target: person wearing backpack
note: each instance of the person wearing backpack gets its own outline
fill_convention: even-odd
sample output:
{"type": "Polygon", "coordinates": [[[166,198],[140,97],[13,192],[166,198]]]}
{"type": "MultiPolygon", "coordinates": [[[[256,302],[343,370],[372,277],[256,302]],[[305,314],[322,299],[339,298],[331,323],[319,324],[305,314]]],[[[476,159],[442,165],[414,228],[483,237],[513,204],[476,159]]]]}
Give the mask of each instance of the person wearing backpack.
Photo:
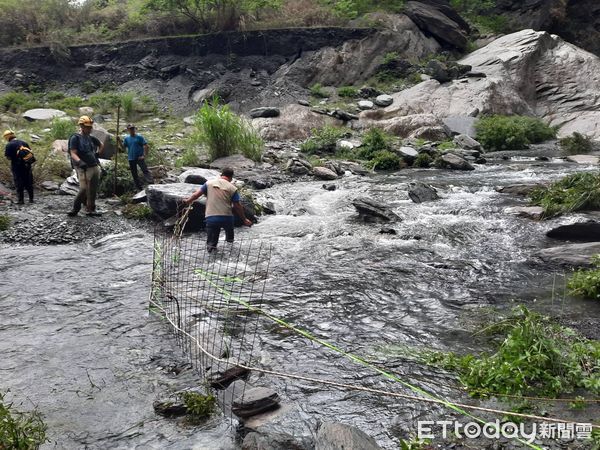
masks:
{"type": "Polygon", "coordinates": [[[127,127],[129,134],[123,141],[123,146],[127,149],[129,166],[133,179],[138,190],[143,190],[143,185],[139,178],[137,166],[139,166],[147,183],[150,184],[154,182],[152,176],[149,171],[145,160],[148,154],[148,143],[142,135],[136,133],[136,128],[134,124],[128,124],[127,127]]]}
{"type": "Polygon", "coordinates": [[[14,131],[10,130],[5,130],[2,137],[8,142],[5,148],[5,155],[11,162],[11,169],[17,194],[17,204],[21,205],[24,204],[24,190],[28,192],[30,204],[34,202],[33,180],[32,169],[32,165],[35,161],[29,145],[25,142],[16,138],[14,131]]]}
{"type": "Polygon", "coordinates": [[[96,216],[100,215],[96,210],[96,206],[95,202],[101,174],[98,157],[103,153],[103,144],[95,137],[90,134],[93,128],[93,120],[88,116],[81,116],[78,121],[80,128],[80,132],[72,135],[69,139],[68,144],[68,150],[71,160],[72,165],[77,171],[80,186],[79,191],[74,201],[72,210],[67,213],[70,217],[76,217],[84,203],[86,207],[86,214],[89,216],[96,216]]]}

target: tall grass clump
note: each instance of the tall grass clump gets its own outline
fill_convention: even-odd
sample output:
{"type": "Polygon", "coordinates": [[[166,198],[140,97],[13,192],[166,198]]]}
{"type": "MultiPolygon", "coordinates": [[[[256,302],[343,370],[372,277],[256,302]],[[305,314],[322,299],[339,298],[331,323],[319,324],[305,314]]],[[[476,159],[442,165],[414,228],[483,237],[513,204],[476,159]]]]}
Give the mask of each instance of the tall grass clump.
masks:
{"type": "Polygon", "coordinates": [[[7,215],[0,215],[0,231],[4,231],[8,229],[10,226],[11,221],[9,216],[7,215]]]}
{"type": "Polygon", "coordinates": [[[70,119],[55,118],[52,121],[50,130],[49,135],[52,139],[57,140],[61,140],[68,139],[70,135],[76,132],[76,128],[70,119]]]}
{"type": "Polygon", "coordinates": [[[578,388],[584,389],[595,395],[600,394],[600,342],[586,339],[580,336],[573,330],[556,324],[550,319],[520,306],[512,316],[489,327],[486,331],[497,338],[498,345],[494,353],[489,354],[458,356],[454,354],[445,354],[435,353],[428,356],[429,362],[457,372],[462,382],[472,395],[480,396],[525,395],[536,395],[554,398],[560,394],[572,392],[578,388]]]}
{"type": "Polygon", "coordinates": [[[529,144],[539,143],[556,137],[556,129],[547,125],[539,119],[531,117],[521,116],[509,116],[493,115],[481,119],[476,123],[477,139],[487,150],[517,150],[527,148],[529,144]]]}
{"type": "Polygon", "coordinates": [[[13,405],[4,401],[4,394],[0,393],[0,449],[23,450],[31,450],[38,449],[41,445],[47,441],[46,436],[47,427],[44,423],[40,414],[36,411],[25,413],[19,412],[13,409],[13,405]]]}
{"type": "Polygon", "coordinates": [[[544,217],[551,217],[570,212],[584,210],[593,210],[600,209],[600,173],[596,172],[583,172],[569,175],[547,187],[538,189],[532,192],[530,198],[533,205],[544,207],[544,217]]]}
{"type": "Polygon", "coordinates": [[[564,150],[567,154],[571,155],[580,154],[585,154],[589,153],[594,150],[594,146],[591,138],[578,132],[575,132],[571,135],[563,138],[559,140],[559,144],[562,150],[564,150]]]}
{"type": "Polygon", "coordinates": [[[191,139],[206,146],[211,161],[223,157],[239,153],[255,161],[259,161],[262,155],[264,144],[262,139],[246,120],[232,112],[227,105],[221,105],[216,97],[209,102],[205,103],[195,115],[195,125],[197,130],[191,139]]]}

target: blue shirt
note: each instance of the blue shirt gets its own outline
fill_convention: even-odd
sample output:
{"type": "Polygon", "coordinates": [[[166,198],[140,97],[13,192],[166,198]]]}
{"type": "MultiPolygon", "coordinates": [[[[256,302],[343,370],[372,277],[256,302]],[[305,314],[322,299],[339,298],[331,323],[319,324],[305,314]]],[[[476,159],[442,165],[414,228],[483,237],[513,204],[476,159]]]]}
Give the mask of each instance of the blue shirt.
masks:
{"type": "Polygon", "coordinates": [[[128,158],[129,161],[136,160],[140,157],[144,155],[144,145],[148,145],[145,139],[142,135],[137,134],[133,136],[129,135],[123,140],[123,145],[127,148],[128,158]]]}

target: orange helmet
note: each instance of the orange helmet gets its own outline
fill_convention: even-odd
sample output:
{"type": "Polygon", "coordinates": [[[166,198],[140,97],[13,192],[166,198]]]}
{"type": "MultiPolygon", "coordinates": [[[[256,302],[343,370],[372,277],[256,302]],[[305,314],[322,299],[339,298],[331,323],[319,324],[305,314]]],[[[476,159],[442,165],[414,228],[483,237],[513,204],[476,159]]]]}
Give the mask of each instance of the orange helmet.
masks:
{"type": "Polygon", "coordinates": [[[93,124],[93,118],[92,120],[89,116],[83,115],[85,116],[81,116],[78,121],[78,125],[88,126],[92,126],[93,124]]]}
{"type": "Polygon", "coordinates": [[[15,135],[14,131],[10,130],[5,130],[3,134],[3,138],[8,141],[10,138],[15,136],[15,135]]]}

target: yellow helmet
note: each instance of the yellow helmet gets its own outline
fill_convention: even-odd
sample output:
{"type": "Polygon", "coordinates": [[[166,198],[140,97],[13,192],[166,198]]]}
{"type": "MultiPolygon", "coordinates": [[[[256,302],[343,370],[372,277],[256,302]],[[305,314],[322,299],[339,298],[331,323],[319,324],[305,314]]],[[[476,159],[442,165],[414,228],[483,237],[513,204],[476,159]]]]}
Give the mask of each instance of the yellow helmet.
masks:
{"type": "Polygon", "coordinates": [[[92,126],[93,124],[93,118],[92,120],[89,116],[83,115],[85,116],[81,116],[78,121],[78,125],[88,126],[92,126]]]}
{"type": "Polygon", "coordinates": [[[6,140],[9,140],[10,138],[15,136],[15,135],[14,131],[10,130],[5,130],[3,134],[3,138],[6,140]]]}

